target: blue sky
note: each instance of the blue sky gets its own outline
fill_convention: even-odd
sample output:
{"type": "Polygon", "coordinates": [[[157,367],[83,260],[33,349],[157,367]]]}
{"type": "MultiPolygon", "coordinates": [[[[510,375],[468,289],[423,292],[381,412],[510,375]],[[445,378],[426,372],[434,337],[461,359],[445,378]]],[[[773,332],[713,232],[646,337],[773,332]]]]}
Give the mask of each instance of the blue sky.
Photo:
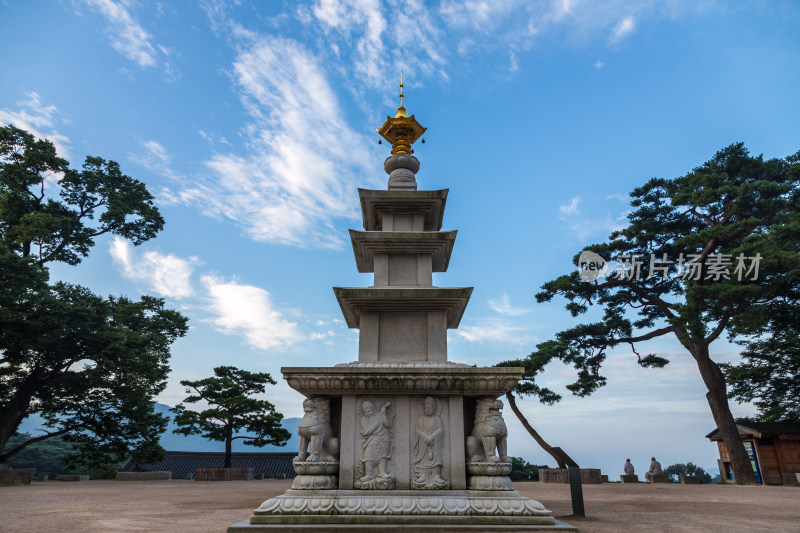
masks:
{"type": "MultiPolygon", "coordinates": [[[[174,345],[170,385],[158,400],[173,405],[185,397],[178,381],[208,376],[215,365],[230,364],[279,376],[280,366],[324,366],[357,359],[357,332],[346,328],[330,286],[369,286],[371,276],[357,273],[346,230],[361,227],[357,188],[385,188],[387,144],[379,145],[376,129],[396,107],[400,68],[405,72],[406,106],[427,129],[425,145],[417,144],[420,189],[450,188],[444,228],[460,230],[448,272],[435,275],[434,285],[476,287],[459,329],[449,331],[449,359],[483,366],[519,356],[573,322],[561,301],[537,305],[533,296],[543,283],[572,268],[571,258],[587,244],[600,241],[625,220],[628,192],[651,177],[679,177],[731,142],[744,141],[752,153],[783,157],[800,149],[800,39],[796,30],[800,7],[796,2],[630,1],[410,1],[392,5],[368,0],[293,2],[154,2],[109,0],[22,2],[0,1],[0,46],[3,50],[0,119],[52,140],[76,168],[88,154],[113,159],[155,193],[167,225],[158,238],[139,247],[117,238],[102,239],[81,266],[53,266],[52,276],[85,285],[102,294],[157,294],[190,317],[191,332],[174,345]]],[[[653,454],[665,464],[689,461],[712,468],[717,450],[702,437],[714,428],[697,370],[675,341],[664,338],[640,347],[668,355],[673,363],[665,370],[641,369],[628,350],[613,352],[606,367],[608,385],[589,399],[573,399],[562,386],[571,380],[570,369],[553,365],[542,379],[566,398],[551,408],[526,399],[520,405],[543,436],[580,462],[616,475],[628,456],[641,472],[653,454]]],[[[539,463],[549,460],[508,413],[511,453],[539,463]]],[[[269,396],[287,416],[299,416],[301,397],[281,382],[269,396]]],[[[713,355],[719,361],[736,359],[736,347],[718,344],[713,355]]],[[[752,413],[750,406],[734,406],[735,414],[752,413]]]]}

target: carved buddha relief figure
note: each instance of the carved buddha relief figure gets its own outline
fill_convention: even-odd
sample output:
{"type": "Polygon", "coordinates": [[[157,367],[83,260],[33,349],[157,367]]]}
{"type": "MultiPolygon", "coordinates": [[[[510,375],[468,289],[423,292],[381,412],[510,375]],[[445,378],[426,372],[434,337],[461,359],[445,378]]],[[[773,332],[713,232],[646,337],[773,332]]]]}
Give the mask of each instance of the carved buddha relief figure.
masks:
{"type": "Polygon", "coordinates": [[[377,411],[371,400],[365,400],[361,405],[362,415],[360,419],[360,431],[362,438],[361,466],[358,479],[355,484],[356,488],[371,489],[385,489],[394,487],[394,478],[389,471],[389,461],[392,455],[392,436],[390,431],[392,424],[387,415],[387,410],[391,404],[387,402],[377,411]]]}
{"type": "Polygon", "coordinates": [[[423,405],[423,412],[417,419],[414,429],[413,462],[413,469],[412,489],[440,489],[449,488],[449,483],[442,476],[444,437],[444,425],[438,412],[436,399],[430,396],[425,398],[423,405]]]}

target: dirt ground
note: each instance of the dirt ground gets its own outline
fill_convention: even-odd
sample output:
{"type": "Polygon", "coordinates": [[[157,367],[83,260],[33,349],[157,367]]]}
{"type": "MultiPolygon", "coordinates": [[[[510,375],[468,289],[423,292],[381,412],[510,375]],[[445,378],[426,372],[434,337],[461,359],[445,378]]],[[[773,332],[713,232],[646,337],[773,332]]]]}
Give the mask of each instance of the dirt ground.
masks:
{"type": "MultiPolygon", "coordinates": [[[[48,532],[71,533],[144,532],[185,533],[224,533],[227,526],[245,519],[265,499],[280,494],[290,487],[290,481],[200,482],[181,480],[128,482],[106,481],[57,482],[35,482],[29,487],[0,487],[0,533],[48,532]]],[[[540,501],[560,519],[576,526],[584,533],[651,532],[800,532],[800,487],[744,487],[716,485],[683,486],[676,484],[639,485],[625,484],[583,485],[587,519],[571,516],[569,485],[533,483],[515,483],[516,489],[527,496],[540,501]]]]}

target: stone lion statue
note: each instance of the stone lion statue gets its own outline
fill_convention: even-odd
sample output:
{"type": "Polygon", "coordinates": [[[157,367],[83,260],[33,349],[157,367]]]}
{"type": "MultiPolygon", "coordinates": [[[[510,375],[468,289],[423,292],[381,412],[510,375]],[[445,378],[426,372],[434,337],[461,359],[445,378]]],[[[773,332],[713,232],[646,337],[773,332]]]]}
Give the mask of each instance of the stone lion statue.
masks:
{"type": "Polygon", "coordinates": [[[507,455],[507,429],[502,414],[503,402],[498,399],[490,398],[485,398],[477,401],[475,419],[471,436],[467,436],[467,453],[469,462],[485,462],[496,463],[501,462],[505,463],[511,461],[507,455]]]}
{"type": "Polygon", "coordinates": [[[293,461],[326,462],[333,462],[338,461],[339,445],[339,439],[334,437],[330,421],[330,405],[328,399],[318,397],[306,398],[303,403],[304,415],[298,427],[299,445],[299,453],[293,461]]]}

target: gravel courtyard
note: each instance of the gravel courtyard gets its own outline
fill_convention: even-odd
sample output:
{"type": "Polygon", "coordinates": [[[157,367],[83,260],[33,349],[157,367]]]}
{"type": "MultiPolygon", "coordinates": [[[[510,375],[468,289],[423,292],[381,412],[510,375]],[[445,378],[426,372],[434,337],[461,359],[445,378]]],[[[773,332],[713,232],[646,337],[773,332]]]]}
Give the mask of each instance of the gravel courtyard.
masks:
{"type": "MultiPolygon", "coordinates": [[[[116,481],[36,482],[26,487],[0,487],[0,533],[50,532],[67,533],[149,532],[168,533],[224,533],[227,526],[245,519],[263,500],[281,493],[290,487],[290,481],[274,480],[239,482],[198,482],[182,480],[121,482],[116,481]]],[[[584,491],[587,519],[572,517],[568,485],[533,483],[515,483],[515,487],[524,495],[540,501],[560,519],[576,526],[585,533],[650,532],[800,532],[800,487],[745,487],[714,485],[686,486],[675,484],[640,485],[622,484],[586,485],[584,491]]]]}

